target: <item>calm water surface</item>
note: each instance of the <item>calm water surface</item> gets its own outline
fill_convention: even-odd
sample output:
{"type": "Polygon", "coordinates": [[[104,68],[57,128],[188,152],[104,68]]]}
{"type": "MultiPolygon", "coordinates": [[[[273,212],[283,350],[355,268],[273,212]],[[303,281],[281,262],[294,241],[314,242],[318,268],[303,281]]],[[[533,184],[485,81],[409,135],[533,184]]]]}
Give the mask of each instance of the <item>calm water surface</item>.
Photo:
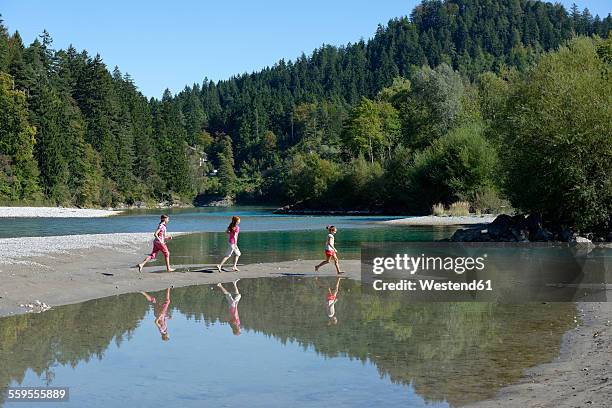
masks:
{"type": "Polygon", "coordinates": [[[273,214],[273,208],[248,206],[235,206],[237,207],[219,208],[210,207],[204,208],[142,210],[131,210],[117,216],[101,218],[3,218],[0,222],[0,237],[40,236],[129,232],[152,232],[158,224],[160,213],[168,213],[171,217],[169,231],[205,232],[224,231],[232,215],[241,216],[243,231],[276,231],[322,229],[328,224],[333,224],[341,228],[351,228],[367,226],[373,222],[395,218],[387,216],[310,216],[273,214]]]}
{"type": "MultiPolygon", "coordinates": [[[[0,319],[0,395],[10,386],[70,386],[70,401],[61,407],[106,407],[121,400],[121,406],[146,407],[160,405],[190,407],[213,406],[370,407],[374,406],[439,407],[455,406],[492,397],[502,387],[519,379],[524,368],[552,360],[557,354],[562,334],[571,326],[574,304],[497,305],[484,303],[407,304],[401,294],[376,295],[363,292],[359,283],[342,279],[334,317],[330,319],[326,304],[326,288],[335,285],[335,280],[280,277],[242,280],[237,283],[242,296],[238,304],[238,315],[230,313],[228,300],[217,286],[204,285],[170,290],[166,323],[161,325],[166,291],[148,294],[157,300],[154,305],[142,294],[129,294],[60,307],[38,315],[20,315],[0,319]]],[[[224,286],[233,291],[232,283],[224,286]]]]}
{"type": "MultiPolygon", "coordinates": [[[[249,231],[241,225],[241,232],[239,236],[239,246],[242,252],[240,262],[245,264],[259,262],[286,261],[300,259],[315,259],[322,258],[324,246],[327,235],[325,228],[318,225],[316,230],[289,231],[249,231]]],[[[457,227],[383,227],[375,225],[349,228],[341,228],[336,235],[336,245],[341,259],[359,259],[362,242],[393,242],[434,241],[450,237],[457,227]]],[[[180,236],[168,243],[173,264],[206,264],[217,263],[226,250],[228,237],[226,233],[195,233],[184,236],[180,236]]],[[[159,258],[157,264],[163,264],[163,259],[159,258]]]]}
{"type": "Polygon", "coordinates": [[[227,249],[227,236],[224,232],[232,215],[239,215],[241,219],[241,231],[239,244],[243,252],[242,263],[247,263],[320,258],[327,233],[324,226],[332,224],[338,227],[337,246],[343,259],[358,259],[361,242],[432,241],[450,237],[457,227],[400,227],[382,226],[375,222],[395,218],[384,216],[305,216],[272,214],[273,208],[244,206],[226,208],[200,208],[157,210],[132,210],[118,216],[103,218],[40,218],[10,218],[0,220],[0,237],[52,236],[59,235],[135,232],[153,232],[158,224],[160,211],[167,211],[172,218],[167,230],[171,233],[175,231],[192,232],[188,235],[179,237],[169,243],[173,264],[200,264],[217,263],[227,249]]]}

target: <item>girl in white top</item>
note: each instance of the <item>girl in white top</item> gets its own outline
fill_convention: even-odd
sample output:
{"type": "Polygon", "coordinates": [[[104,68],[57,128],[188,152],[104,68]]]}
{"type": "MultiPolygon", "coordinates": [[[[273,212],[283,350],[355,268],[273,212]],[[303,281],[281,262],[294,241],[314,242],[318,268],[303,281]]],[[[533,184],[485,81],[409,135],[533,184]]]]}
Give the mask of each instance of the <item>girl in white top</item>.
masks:
{"type": "Polygon", "coordinates": [[[335,247],[335,235],[337,231],[336,227],[332,225],[330,227],[329,224],[326,228],[328,231],[328,235],[326,240],[325,249],[325,255],[326,259],[316,266],[315,267],[315,272],[319,272],[318,271],[320,267],[327,264],[333,259],[335,266],[337,274],[343,274],[340,270],[338,257],[337,256],[338,252],[335,247]]]}
{"type": "Polygon", "coordinates": [[[334,289],[320,283],[317,276],[314,281],[322,288],[326,289],[326,299],[325,303],[326,309],[326,313],[329,319],[329,325],[337,325],[338,321],[336,314],[335,306],[338,300],[338,294],[340,287],[340,282],[343,278],[338,276],[336,279],[336,284],[334,289]]]}

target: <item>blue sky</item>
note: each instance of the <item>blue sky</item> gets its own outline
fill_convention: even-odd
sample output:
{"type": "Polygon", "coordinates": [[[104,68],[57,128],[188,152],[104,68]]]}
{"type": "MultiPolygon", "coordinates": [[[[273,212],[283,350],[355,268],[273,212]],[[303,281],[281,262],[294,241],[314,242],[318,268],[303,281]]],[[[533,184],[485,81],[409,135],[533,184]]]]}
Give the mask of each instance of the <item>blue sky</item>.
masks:
{"type": "MultiPolygon", "coordinates": [[[[65,48],[72,43],[78,50],[85,49],[93,55],[99,52],[111,70],[117,64],[122,72],[129,72],[142,92],[147,96],[160,97],[166,86],[174,93],[179,91],[187,84],[200,83],[205,76],[214,80],[225,79],[232,75],[256,70],[272,64],[281,58],[293,59],[303,52],[307,54],[324,43],[338,45],[373,36],[378,24],[385,24],[390,18],[409,14],[418,0],[311,0],[304,2],[285,0],[248,1],[244,0],[224,1],[197,0],[163,1],[107,0],[93,3],[81,0],[0,0],[0,11],[10,31],[18,30],[27,45],[46,28],[54,39],[54,48],[65,48]]],[[[593,14],[607,15],[612,9],[606,0],[576,2],[580,8],[588,7],[593,14]]],[[[567,5],[572,1],[562,1],[567,5]]]]}

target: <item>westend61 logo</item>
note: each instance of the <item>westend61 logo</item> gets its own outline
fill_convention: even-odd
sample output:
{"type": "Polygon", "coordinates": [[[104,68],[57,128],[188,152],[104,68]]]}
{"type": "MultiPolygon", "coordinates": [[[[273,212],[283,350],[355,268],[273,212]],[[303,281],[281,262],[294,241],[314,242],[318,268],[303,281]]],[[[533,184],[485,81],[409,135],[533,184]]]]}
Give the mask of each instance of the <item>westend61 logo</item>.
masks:
{"type": "Polygon", "coordinates": [[[387,270],[407,271],[413,276],[418,270],[427,271],[452,271],[458,274],[462,274],[468,271],[475,270],[482,271],[485,267],[485,261],[487,253],[480,257],[457,257],[425,256],[425,254],[416,257],[406,254],[397,254],[393,257],[374,257],[372,272],[378,276],[387,270]]]}
{"type": "Polygon", "coordinates": [[[436,276],[417,280],[401,279],[389,282],[381,279],[375,279],[372,283],[373,289],[377,291],[389,290],[394,291],[401,290],[414,291],[418,290],[425,291],[492,291],[492,280],[474,279],[462,282],[455,282],[450,278],[440,281],[439,273],[462,275],[469,271],[481,271],[485,269],[486,254],[477,257],[469,256],[427,256],[423,253],[419,256],[413,256],[406,254],[396,254],[390,257],[373,257],[372,262],[372,274],[381,275],[386,272],[392,272],[396,274],[413,276],[418,273],[422,275],[434,273],[436,276]]]}
{"type": "Polygon", "coordinates": [[[476,301],[506,303],[573,301],[607,301],[608,280],[612,278],[610,264],[612,249],[601,247],[590,247],[541,243],[465,243],[443,242],[387,242],[383,243],[363,243],[361,250],[361,281],[364,289],[382,295],[403,294],[404,299],[410,302],[439,302],[476,301]]]}

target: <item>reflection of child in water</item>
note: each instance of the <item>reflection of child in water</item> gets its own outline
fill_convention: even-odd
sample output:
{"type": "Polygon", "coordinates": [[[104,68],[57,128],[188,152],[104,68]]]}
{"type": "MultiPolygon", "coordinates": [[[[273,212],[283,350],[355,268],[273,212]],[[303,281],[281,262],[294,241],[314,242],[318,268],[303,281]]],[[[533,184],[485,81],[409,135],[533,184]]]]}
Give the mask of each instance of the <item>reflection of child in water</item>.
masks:
{"type": "Polygon", "coordinates": [[[238,312],[238,304],[241,298],[237,285],[238,280],[234,280],[233,284],[235,292],[235,296],[228,292],[220,282],[216,285],[221,289],[225,296],[227,300],[229,305],[230,321],[230,325],[232,329],[234,335],[241,335],[240,326],[240,320],[238,312]]]}
{"type": "Polygon", "coordinates": [[[327,315],[329,319],[328,325],[335,325],[339,322],[336,316],[335,305],[337,303],[341,277],[337,277],[336,284],[334,289],[320,283],[317,276],[315,280],[317,284],[321,287],[327,289],[326,298],[326,309],[327,315]]]}
{"type": "Polygon", "coordinates": [[[169,339],[167,323],[167,319],[172,318],[168,315],[168,311],[170,303],[170,288],[167,288],[165,301],[161,305],[158,303],[156,298],[150,295],[146,292],[141,292],[145,297],[154,307],[155,324],[160,332],[161,338],[164,341],[168,341],[169,339]]]}

